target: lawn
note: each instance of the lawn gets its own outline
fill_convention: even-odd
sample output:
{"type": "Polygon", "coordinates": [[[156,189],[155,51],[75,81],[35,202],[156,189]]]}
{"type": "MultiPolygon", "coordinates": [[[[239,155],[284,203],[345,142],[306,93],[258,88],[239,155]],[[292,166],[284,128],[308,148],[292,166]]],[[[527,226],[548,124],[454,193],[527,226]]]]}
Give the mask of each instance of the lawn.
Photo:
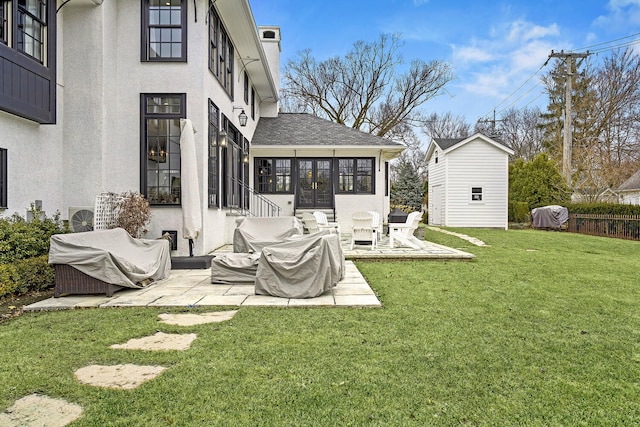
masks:
{"type": "Polygon", "coordinates": [[[557,426],[640,425],[640,300],[638,258],[640,243],[563,233],[526,230],[456,230],[479,238],[491,246],[479,248],[455,237],[426,230],[426,239],[477,254],[474,262],[361,262],[357,264],[383,303],[383,309],[330,308],[288,309],[243,307],[230,322],[189,327],[167,326],[156,321],[161,309],[95,309],[27,314],[0,324],[0,411],[8,407],[17,399],[35,392],[81,404],[86,412],[73,426],[418,426],[495,425],[557,426]],[[157,378],[132,391],[102,389],[78,384],[72,372],[89,364],[156,364],[170,368],[157,378]],[[198,340],[185,352],[149,352],[109,349],[109,345],[157,332],[197,332],[198,340]]]}

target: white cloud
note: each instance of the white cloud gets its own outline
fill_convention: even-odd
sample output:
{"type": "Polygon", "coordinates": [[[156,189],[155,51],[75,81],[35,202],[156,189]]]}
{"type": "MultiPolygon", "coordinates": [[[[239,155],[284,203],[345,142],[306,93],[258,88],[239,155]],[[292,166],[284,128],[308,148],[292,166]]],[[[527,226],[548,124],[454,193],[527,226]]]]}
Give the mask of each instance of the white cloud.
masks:
{"type": "Polygon", "coordinates": [[[507,39],[509,41],[513,43],[521,42],[525,42],[542,38],[549,36],[559,36],[559,28],[555,23],[545,27],[533,24],[526,21],[519,20],[512,23],[507,39]]]}
{"type": "Polygon", "coordinates": [[[630,27],[634,29],[640,22],[640,0],[610,0],[607,6],[609,13],[605,15],[598,16],[593,22],[593,26],[604,28],[625,28],[630,27]]]}
{"type": "Polygon", "coordinates": [[[453,57],[455,61],[470,62],[485,62],[489,61],[493,59],[493,55],[488,51],[480,48],[476,46],[463,46],[459,47],[455,45],[452,45],[453,53],[453,57]]]}

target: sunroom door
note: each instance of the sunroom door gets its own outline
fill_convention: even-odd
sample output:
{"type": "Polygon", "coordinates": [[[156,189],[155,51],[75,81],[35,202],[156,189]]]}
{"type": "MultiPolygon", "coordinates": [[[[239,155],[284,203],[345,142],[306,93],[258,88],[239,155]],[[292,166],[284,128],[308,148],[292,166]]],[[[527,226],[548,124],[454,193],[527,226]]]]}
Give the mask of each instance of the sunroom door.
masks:
{"type": "Polygon", "coordinates": [[[301,208],[333,208],[332,185],[332,159],[298,159],[297,165],[298,177],[297,206],[301,208]]]}

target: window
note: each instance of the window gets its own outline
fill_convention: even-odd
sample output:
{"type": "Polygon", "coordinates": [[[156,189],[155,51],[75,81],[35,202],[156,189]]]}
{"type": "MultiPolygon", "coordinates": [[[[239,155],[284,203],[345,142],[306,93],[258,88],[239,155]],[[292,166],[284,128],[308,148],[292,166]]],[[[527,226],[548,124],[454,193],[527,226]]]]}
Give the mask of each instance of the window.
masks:
{"type": "Polygon", "coordinates": [[[142,5],[143,28],[142,35],[142,61],[180,61],[185,62],[187,58],[187,12],[186,8],[187,0],[143,0],[142,5]]]}
{"type": "Polygon", "coordinates": [[[251,109],[250,107],[251,113],[251,117],[254,121],[255,119],[255,91],[252,85],[251,90],[251,109]]]}
{"type": "Polygon", "coordinates": [[[16,46],[18,50],[32,57],[42,63],[44,62],[44,49],[46,25],[46,4],[45,0],[18,0],[17,29],[17,35],[16,46]]]}
{"type": "Polygon", "coordinates": [[[7,44],[8,40],[8,13],[9,3],[3,0],[0,0],[0,42],[7,44]]]}
{"type": "Polygon", "coordinates": [[[260,193],[266,194],[285,193],[292,194],[292,159],[288,158],[255,158],[255,183],[254,188],[260,193]]]}
{"type": "Polygon", "coordinates": [[[186,117],[186,94],[141,94],[142,112],[141,171],[141,190],[146,196],[150,203],[156,205],[179,205],[181,198],[180,175],[180,119],[186,117]]]}
{"type": "Polygon", "coordinates": [[[215,9],[213,1],[210,1],[209,20],[209,69],[220,82],[230,96],[233,97],[233,70],[234,49],[230,39],[215,9]]]}
{"type": "Polygon", "coordinates": [[[359,158],[357,159],[338,159],[337,178],[338,185],[337,190],[338,193],[363,193],[374,194],[374,158],[359,158]]]}
{"type": "Polygon", "coordinates": [[[389,196],[389,182],[390,184],[389,177],[389,162],[385,162],[385,196],[389,196]]]}
{"type": "Polygon", "coordinates": [[[7,208],[8,206],[7,192],[8,188],[7,176],[7,168],[8,164],[7,157],[7,149],[0,148],[0,208],[7,208]]]}
{"type": "Polygon", "coordinates": [[[219,207],[218,171],[219,169],[218,165],[219,151],[218,141],[219,135],[219,109],[209,98],[209,136],[208,187],[208,207],[219,207]]]}
{"type": "Polygon", "coordinates": [[[471,190],[471,201],[482,201],[482,187],[472,187],[471,190]]]}
{"type": "Polygon", "coordinates": [[[242,195],[244,190],[245,178],[243,175],[243,143],[244,139],[242,135],[229,121],[225,116],[223,119],[223,128],[226,128],[226,146],[221,148],[220,156],[222,163],[222,176],[225,177],[222,190],[223,194],[223,207],[242,207],[243,199],[242,195]]]}
{"type": "Polygon", "coordinates": [[[245,70],[244,75],[244,100],[245,104],[249,105],[249,79],[248,75],[245,70]]]}

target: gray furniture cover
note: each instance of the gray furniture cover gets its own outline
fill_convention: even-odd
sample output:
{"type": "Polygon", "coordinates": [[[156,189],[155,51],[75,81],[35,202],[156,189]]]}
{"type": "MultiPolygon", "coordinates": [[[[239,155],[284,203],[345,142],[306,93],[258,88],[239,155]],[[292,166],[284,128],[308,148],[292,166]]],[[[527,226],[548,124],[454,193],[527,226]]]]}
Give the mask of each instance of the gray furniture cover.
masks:
{"type": "Polygon", "coordinates": [[[234,232],[233,243],[234,252],[239,253],[246,253],[259,252],[266,246],[281,243],[288,237],[298,234],[303,234],[303,226],[301,222],[298,218],[291,216],[284,216],[282,217],[248,217],[244,219],[239,223],[234,232]]]}
{"type": "Polygon", "coordinates": [[[261,295],[267,295],[290,298],[309,298],[316,297],[333,288],[344,275],[344,257],[337,233],[320,232],[309,235],[292,237],[283,243],[265,247],[259,260],[255,282],[255,293],[261,295]]]}
{"type": "Polygon", "coordinates": [[[48,263],[53,264],[62,264],[69,265],[91,277],[101,280],[107,283],[133,288],[143,288],[140,282],[150,279],[154,281],[168,278],[171,268],[170,249],[169,242],[165,239],[154,240],[133,238],[122,228],[68,234],[58,234],[51,237],[48,263]]]}
{"type": "Polygon", "coordinates": [[[557,205],[543,206],[545,207],[534,208],[532,211],[533,228],[559,228],[568,221],[569,217],[568,208],[557,205]]]}
{"type": "Polygon", "coordinates": [[[211,262],[211,283],[227,284],[228,283],[239,283],[247,282],[254,283],[260,255],[260,253],[229,253],[216,255],[211,262]]]}

